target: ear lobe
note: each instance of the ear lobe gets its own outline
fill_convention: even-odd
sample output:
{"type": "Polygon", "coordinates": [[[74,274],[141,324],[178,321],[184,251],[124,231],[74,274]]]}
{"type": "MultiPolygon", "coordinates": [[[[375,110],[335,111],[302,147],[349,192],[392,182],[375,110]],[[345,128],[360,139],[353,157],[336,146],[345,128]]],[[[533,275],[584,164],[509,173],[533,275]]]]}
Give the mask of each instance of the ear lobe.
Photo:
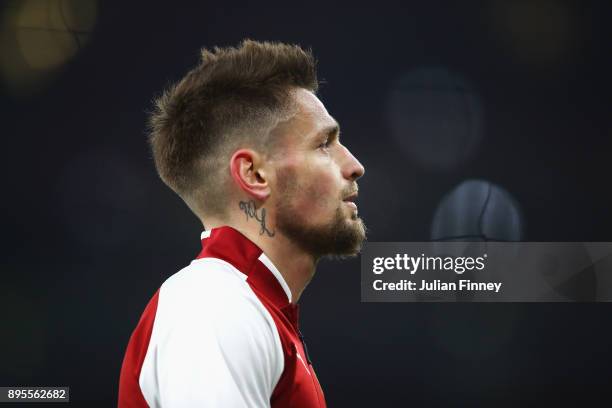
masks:
{"type": "Polygon", "coordinates": [[[265,172],[261,168],[262,161],[260,155],[253,151],[248,149],[240,149],[233,154],[230,160],[230,173],[234,181],[240,189],[254,199],[261,201],[265,201],[270,195],[270,189],[265,176],[265,172]]]}

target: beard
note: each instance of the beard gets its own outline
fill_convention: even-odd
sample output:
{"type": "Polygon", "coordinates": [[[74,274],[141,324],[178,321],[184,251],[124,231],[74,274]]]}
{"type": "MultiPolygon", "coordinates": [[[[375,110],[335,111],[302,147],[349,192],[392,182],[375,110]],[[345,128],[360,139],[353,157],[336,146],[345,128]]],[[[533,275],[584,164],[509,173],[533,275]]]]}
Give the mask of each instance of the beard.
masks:
{"type": "MultiPolygon", "coordinates": [[[[292,174],[285,174],[282,184],[281,197],[276,207],[276,229],[290,239],[302,249],[316,258],[327,256],[343,258],[358,254],[366,237],[366,228],[362,220],[354,212],[350,218],[345,215],[342,208],[338,206],[331,221],[322,225],[312,225],[305,214],[296,209],[293,203],[297,194],[303,194],[307,189],[303,190],[297,186],[296,180],[292,174]]],[[[343,191],[342,198],[350,193],[343,191]]],[[[343,202],[341,197],[338,202],[343,202]]],[[[313,197],[313,201],[318,198],[313,197]]],[[[318,205],[314,202],[313,205],[318,205]]]]}

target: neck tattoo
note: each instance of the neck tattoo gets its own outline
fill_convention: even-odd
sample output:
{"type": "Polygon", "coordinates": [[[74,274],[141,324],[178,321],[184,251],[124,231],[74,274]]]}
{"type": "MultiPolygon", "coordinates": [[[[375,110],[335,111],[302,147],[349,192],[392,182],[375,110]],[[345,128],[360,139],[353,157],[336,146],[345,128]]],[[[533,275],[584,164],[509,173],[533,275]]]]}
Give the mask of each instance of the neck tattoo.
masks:
{"type": "Polygon", "coordinates": [[[239,201],[239,208],[245,213],[247,221],[251,218],[253,218],[260,223],[260,228],[259,235],[263,235],[265,232],[269,237],[273,237],[275,235],[275,231],[271,231],[267,229],[266,222],[266,209],[262,207],[258,214],[258,212],[255,206],[255,202],[252,200],[248,201],[239,201]]]}

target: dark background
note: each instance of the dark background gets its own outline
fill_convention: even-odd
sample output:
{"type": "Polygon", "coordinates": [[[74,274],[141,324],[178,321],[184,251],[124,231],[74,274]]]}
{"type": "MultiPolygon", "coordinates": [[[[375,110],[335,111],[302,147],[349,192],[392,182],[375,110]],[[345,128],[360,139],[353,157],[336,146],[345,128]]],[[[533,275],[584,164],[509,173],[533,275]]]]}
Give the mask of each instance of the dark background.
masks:
{"type": "MultiPolygon", "coordinates": [[[[523,216],[523,239],[533,241],[612,241],[612,227],[609,162],[612,154],[610,16],[609,2],[502,1],[492,2],[409,2],[401,7],[381,3],[286,2],[277,4],[204,2],[180,3],[98,2],[95,23],[65,31],[55,18],[34,20],[50,34],[10,19],[21,12],[24,1],[2,2],[2,160],[3,190],[2,277],[0,285],[0,385],[70,385],[72,406],[115,406],[120,365],[127,342],[147,301],[166,278],[190,262],[198,252],[201,226],[185,205],[157,178],[145,140],[146,114],[153,96],[196,64],[201,46],[234,45],[244,38],[293,42],[312,48],[319,61],[320,97],[341,125],[343,141],[365,166],[358,208],[370,229],[369,241],[428,241],[434,212],[442,197],[464,180],[477,179],[494,183],[512,195],[523,216]],[[451,112],[471,152],[462,159],[433,166],[405,150],[406,139],[428,137],[427,132],[403,136],[390,119],[393,92],[402,92],[398,80],[407,75],[409,92],[449,103],[449,109],[431,113],[430,123],[451,112]],[[29,69],[19,59],[24,36],[33,35],[34,42],[57,41],[74,55],[50,69],[29,69]],[[468,121],[478,121],[482,128],[466,128],[455,108],[457,92],[476,95],[477,109],[468,109],[468,121]]],[[[359,258],[347,261],[324,261],[301,301],[301,325],[330,406],[523,406],[566,401],[588,406],[586,399],[610,400],[612,354],[609,304],[601,303],[508,304],[369,304],[360,302],[359,258]]],[[[41,0],[45,7],[72,6],[41,0]]]]}

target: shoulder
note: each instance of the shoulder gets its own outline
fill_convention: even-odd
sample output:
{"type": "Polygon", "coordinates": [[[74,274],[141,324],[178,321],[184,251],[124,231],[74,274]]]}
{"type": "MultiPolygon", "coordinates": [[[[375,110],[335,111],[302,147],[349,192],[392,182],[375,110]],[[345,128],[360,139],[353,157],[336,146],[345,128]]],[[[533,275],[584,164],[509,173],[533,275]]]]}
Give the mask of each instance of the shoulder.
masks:
{"type": "Polygon", "coordinates": [[[246,281],[248,277],[232,265],[220,259],[214,258],[205,258],[192,261],[190,265],[187,266],[167,279],[161,286],[160,291],[167,296],[179,296],[179,299],[190,300],[184,296],[196,293],[205,293],[217,297],[223,297],[222,295],[240,294],[246,296],[250,294],[250,289],[246,281]]]}
{"type": "Polygon", "coordinates": [[[150,341],[140,379],[147,401],[161,401],[170,405],[180,400],[184,405],[209,405],[219,400],[233,401],[236,405],[265,406],[283,370],[284,358],[278,330],[271,316],[247,283],[247,276],[225,261],[214,258],[207,258],[195,261],[166,280],[159,290],[157,311],[150,341]],[[182,398],[191,398],[187,404],[182,398]]]}
{"type": "MultiPolygon", "coordinates": [[[[246,283],[247,275],[229,263],[221,259],[215,258],[203,258],[194,260],[190,264],[171,276],[162,284],[162,288],[177,288],[186,283],[193,284],[211,284],[216,283],[225,285],[230,284],[238,285],[241,283],[246,283]]],[[[203,285],[200,289],[207,289],[203,285]]]]}
{"type": "Polygon", "coordinates": [[[194,261],[188,266],[173,275],[164,282],[160,288],[158,304],[158,318],[170,317],[172,321],[177,323],[196,318],[201,325],[214,324],[218,326],[221,320],[234,324],[246,320],[262,323],[276,327],[268,312],[247,283],[247,276],[232,265],[220,259],[214,258],[202,258],[194,261]]]}

